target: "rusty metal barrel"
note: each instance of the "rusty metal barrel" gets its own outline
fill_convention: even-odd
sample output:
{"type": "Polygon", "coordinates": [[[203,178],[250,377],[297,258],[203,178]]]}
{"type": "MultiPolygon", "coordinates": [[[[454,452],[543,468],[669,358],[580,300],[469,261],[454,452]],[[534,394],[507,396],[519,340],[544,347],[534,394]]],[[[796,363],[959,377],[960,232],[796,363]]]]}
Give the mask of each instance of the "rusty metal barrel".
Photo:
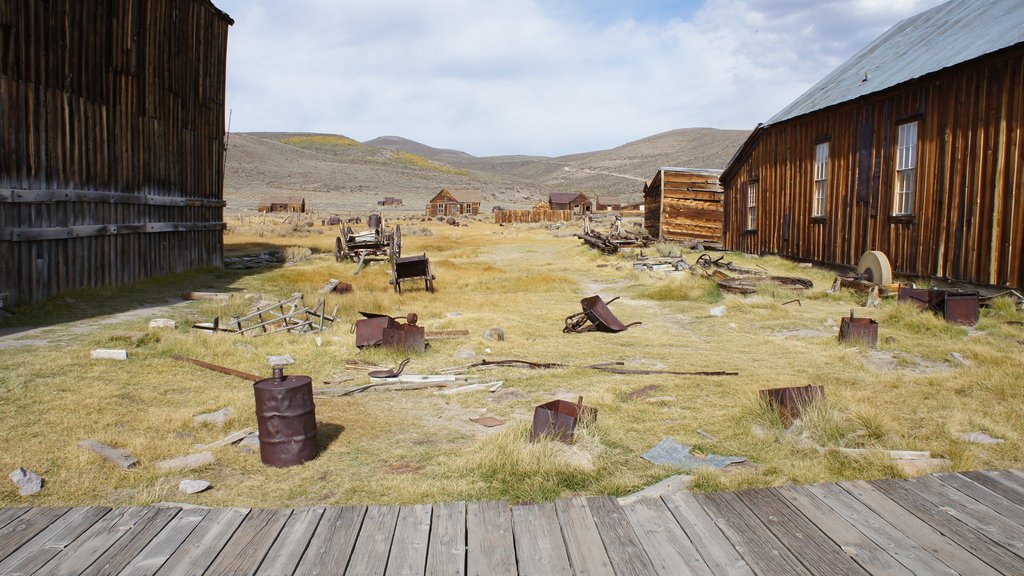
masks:
{"type": "Polygon", "coordinates": [[[301,464],[317,457],[317,429],[311,379],[306,376],[285,376],[281,368],[275,367],[271,378],[258,381],[254,386],[261,459],[266,466],[285,467],[301,464]]]}

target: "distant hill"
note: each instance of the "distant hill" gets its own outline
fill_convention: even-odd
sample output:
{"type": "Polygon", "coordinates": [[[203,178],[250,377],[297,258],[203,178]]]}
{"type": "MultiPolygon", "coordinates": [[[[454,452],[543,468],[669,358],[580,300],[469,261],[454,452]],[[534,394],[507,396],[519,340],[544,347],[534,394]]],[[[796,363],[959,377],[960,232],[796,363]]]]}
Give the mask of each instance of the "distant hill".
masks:
{"type": "Polygon", "coordinates": [[[261,195],[272,194],[303,195],[312,209],[334,212],[371,210],[384,195],[402,197],[406,209],[418,210],[442,188],[479,189],[484,192],[484,210],[495,204],[506,206],[527,206],[555,191],[583,191],[591,197],[609,193],[639,200],[645,179],[649,179],[662,166],[722,169],[750,132],[745,131],[695,128],[668,131],[608,150],[580,153],[562,157],[512,156],[478,157],[457,150],[441,149],[396,136],[384,136],[363,143],[340,135],[300,133],[231,133],[226,158],[225,198],[230,212],[256,210],[261,195]]]}

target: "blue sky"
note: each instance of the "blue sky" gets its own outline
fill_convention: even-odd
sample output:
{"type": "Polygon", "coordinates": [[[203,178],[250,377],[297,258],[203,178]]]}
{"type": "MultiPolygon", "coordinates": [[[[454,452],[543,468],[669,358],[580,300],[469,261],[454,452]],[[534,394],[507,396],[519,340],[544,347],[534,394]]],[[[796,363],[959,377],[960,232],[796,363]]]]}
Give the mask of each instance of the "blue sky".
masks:
{"type": "Polygon", "coordinates": [[[938,4],[941,0],[487,0],[345,0],[213,0],[237,21],[229,33],[228,96],[232,131],[304,131],[342,134],[362,141],[385,135],[403,136],[435,147],[459,149],[479,156],[509,154],[561,155],[609,148],[667,130],[690,127],[751,129],[785,106],[824,75],[898,21],[938,4]]]}

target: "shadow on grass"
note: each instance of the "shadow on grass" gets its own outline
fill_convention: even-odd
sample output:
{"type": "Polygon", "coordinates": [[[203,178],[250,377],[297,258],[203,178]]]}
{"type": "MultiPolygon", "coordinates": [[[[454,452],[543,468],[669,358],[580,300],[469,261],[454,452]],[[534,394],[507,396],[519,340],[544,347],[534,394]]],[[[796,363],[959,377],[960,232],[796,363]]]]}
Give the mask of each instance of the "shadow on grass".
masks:
{"type": "Polygon", "coordinates": [[[319,453],[325,451],[332,443],[338,439],[345,430],[345,426],[327,422],[317,422],[317,445],[319,453]]]}

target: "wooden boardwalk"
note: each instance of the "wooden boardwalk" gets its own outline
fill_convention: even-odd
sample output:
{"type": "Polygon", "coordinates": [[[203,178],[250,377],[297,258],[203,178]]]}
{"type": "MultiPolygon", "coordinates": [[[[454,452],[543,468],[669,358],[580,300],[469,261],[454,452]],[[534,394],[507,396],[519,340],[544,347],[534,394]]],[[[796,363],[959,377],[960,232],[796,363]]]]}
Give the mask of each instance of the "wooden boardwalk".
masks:
{"type": "Polygon", "coordinates": [[[659,575],[790,575],[1024,574],[1024,472],[1015,470],[940,474],[913,480],[862,481],[699,495],[684,493],[623,504],[611,497],[572,498],[533,506],[483,502],[403,506],[359,506],[282,509],[38,508],[0,509],[0,574],[145,575],[253,574],[272,575],[352,574],[357,575],[659,575]]]}

